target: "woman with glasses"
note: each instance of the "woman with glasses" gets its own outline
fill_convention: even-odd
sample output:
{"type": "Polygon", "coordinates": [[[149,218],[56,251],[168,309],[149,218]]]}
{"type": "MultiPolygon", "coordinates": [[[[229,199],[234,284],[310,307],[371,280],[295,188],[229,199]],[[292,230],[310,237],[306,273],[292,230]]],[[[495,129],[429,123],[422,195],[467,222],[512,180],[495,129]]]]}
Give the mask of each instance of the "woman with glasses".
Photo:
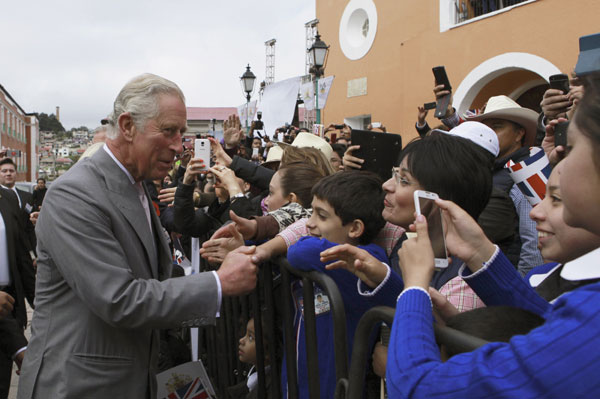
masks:
{"type": "MultiPolygon", "coordinates": [[[[437,193],[440,198],[449,199],[458,204],[476,219],[485,207],[489,199],[492,188],[492,173],[489,160],[477,145],[470,141],[459,137],[446,135],[431,135],[411,142],[401,151],[398,167],[393,168],[393,176],[382,185],[385,193],[383,217],[388,222],[401,227],[408,231],[415,218],[414,193],[417,189],[437,193]]],[[[323,261],[340,260],[328,266],[331,268],[344,267],[354,272],[354,266],[360,269],[363,264],[380,276],[377,282],[392,280],[387,277],[390,268],[377,260],[364,251],[349,245],[342,245],[328,250],[322,253],[323,261]]],[[[430,282],[432,287],[439,289],[458,276],[458,270],[462,263],[458,259],[454,259],[447,268],[435,272],[430,282]]],[[[404,236],[392,251],[390,261],[394,279],[399,281],[391,291],[397,294],[389,296],[383,305],[395,306],[395,298],[402,287],[397,253],[407,236],[404,236]]],[[[463,303],[466,295],[470,304],[460,310],[467,310],[477,306],[478,299],[468,291],[463,291],[463,296],[457,301],[463,303]]]]}

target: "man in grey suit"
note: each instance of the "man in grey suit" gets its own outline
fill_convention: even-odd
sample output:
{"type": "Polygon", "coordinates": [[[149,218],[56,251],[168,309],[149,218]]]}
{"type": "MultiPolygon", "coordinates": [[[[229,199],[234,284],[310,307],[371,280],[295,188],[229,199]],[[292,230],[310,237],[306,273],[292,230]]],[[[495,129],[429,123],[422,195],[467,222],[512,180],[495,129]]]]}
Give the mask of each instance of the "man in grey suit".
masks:
{"type": "Polygon", "coordinates": [[[254,247],[243,248],[227,257],[218,271],[170,279],[172,260],[156,214],[141,183],[146,179],[162,179],[170,169],[176,155],[182,151],[181,137],[186,129],[186,109],[183,94],[175,84],[158,76],[147,74],[135,78],[126,84],[115,100],[109,138],[105,146],[91,157],[78,163],[52,185],[47,194],[36,226],[38,239],[38,260],[35,310],[31,327],[32,335],[23,365],[17,398],[153,398],[157,395],[155,377],[159,339],[157,330],[181,326],[197,326],[213,320],[219,311],[222,295],[238,295],[250,291],[256,285],[256,265],[253,260],[254,247]]]}

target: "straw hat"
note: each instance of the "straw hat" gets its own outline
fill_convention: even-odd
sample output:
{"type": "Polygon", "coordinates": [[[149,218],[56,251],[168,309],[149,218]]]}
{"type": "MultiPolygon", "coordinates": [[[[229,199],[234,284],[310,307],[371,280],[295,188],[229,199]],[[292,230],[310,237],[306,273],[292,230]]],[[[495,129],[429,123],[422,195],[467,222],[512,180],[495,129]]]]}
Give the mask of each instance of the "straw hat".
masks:
{"type": "Polygon", "coordinates": [[[266,160],[263,163],[263,165],[272,162],[280,162],[283,154],[283,150],[281,147],[277,146],[273,146],[268,151],[266,160]]]}
{"type": "MultiPolygon", "coordinates": [[[[333,150],[330,144],[325,140],[314,134],[305,132],[299,132],[291,145],[292,146],[300,148],[312,147],[318,149],[325,155],[326,159],[330,159],[332,155],[333,150]]],[[[279,142],[278,145],[284,147],[290,144],[279,142]]]]}
{"type": "Polygon", "coordinates": [[[537,131],[537,126],[538,114],[534,111],[530,109],[522,107],[509,97],[502,95],[490,97],[483,113],[479,115],[468,117],[467,120],[481,122],[488,119],[502,119],[511,121],[520,125],[525,128],[525,134],[523,142],[525,147],[533,146],[537,131]]]}

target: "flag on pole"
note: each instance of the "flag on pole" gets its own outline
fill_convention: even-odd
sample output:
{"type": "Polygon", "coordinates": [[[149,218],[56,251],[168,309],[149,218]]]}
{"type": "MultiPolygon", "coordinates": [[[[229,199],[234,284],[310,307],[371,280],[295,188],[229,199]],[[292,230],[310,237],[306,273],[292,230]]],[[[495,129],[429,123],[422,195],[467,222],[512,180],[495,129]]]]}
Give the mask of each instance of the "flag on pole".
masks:
{"type": "Polygon", "coordinates": [[[318,109],[322,109],[325,107],[329,92],[333,82],[335,76],[329,76],[318,81],[318,99],[315,98],[314,87],[315,86],[314,82],[309,82],[305,83],[300,86],[300,94],[304,102],[304,106],[306,110],[311,110],[315,109],[315,102],[318,101],[318,109]]]}
{"type": "Polygon", "coordinates": [[[333,82],[335,76],[330,76],[323,79],[319,79],[318,84],[318,109],[322,109],[325,107],[329,92],[333,82]]]}

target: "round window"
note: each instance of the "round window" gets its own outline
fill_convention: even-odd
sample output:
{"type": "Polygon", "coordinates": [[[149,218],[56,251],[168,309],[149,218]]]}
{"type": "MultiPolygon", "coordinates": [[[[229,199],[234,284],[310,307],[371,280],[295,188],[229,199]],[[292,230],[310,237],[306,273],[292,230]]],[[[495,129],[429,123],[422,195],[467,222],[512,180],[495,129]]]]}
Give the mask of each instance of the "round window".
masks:
{"type": "Polygon", "coordinates": [[[345,56],[352,60],[360,59],[369,51],[373,43],[375,37],[377,26],[377,15],[375,6],[372,0],[351,0],[347,5],[341,18],[339,32],[339,39],[341,48],[345,56]]]}

